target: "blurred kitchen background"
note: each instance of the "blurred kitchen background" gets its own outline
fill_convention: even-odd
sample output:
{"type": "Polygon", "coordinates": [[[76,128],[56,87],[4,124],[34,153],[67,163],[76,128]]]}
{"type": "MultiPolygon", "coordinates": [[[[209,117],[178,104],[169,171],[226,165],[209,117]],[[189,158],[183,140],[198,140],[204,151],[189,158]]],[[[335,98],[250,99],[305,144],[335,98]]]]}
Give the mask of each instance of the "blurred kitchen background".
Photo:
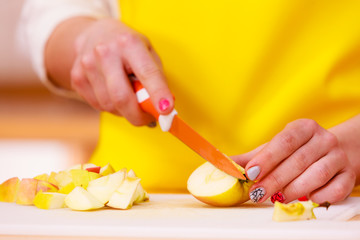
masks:
{"type": "Polygon", "coordinates": [[[96,146],[98,135],[99,114],[88,106],[78,101],[64,98],[53,95],[39,82],[26,55],[16,48],[15,40],[16,34],[16,27],[18,22],[23,0],[0,0],[1,5],[0,12],[0,129],[0,183],[13,176],[24,177],[32,177],[38,174],[61,170],[77,163],[87,162],[96,146]]]}

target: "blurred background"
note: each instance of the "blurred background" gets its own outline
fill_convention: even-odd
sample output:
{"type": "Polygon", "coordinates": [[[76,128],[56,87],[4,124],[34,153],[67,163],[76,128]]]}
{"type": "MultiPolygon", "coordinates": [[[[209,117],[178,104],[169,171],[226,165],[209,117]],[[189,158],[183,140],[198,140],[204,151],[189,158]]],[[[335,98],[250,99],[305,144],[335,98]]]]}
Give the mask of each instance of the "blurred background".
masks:
{"type": "Polygon", "coordinates": [[[16,47],[16,28],[20,14],[23,0],[0,0],[1,5],[0,12],[0,127],[0,174],[0,183],[8,178],[16,176],[21,177],[33,177],[38,174],[61,170],[75,164],[88,161],[96,146],[99,127],[99,114],[88,106],[81,102],[56,96],[43,87],[33,71],[28,57],[16,47]]]}

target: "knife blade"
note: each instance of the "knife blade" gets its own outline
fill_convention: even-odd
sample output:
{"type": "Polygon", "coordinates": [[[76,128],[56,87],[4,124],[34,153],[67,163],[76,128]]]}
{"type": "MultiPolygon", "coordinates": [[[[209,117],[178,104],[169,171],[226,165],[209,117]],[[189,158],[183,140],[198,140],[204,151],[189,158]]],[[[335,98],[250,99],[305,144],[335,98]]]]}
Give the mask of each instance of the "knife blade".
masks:
{"type": "MultiPolygon", "coordinates": [[[[246,180],[245,174],[245,170],[239,165],[226,155],[220,151],[182,120],[178,115],[173,112],[172,116],[169,117],[173,119],[172,120],[169,132],[180,140],[206,160],[213,164],[214,166],[228,174],[239,179],[246,180]]],[[[149,113],[158,120],[161,125],[159,119],[161,115],[157,111],[151,102],[149,94],[139,81],[134,78],[131,78],[133,87],[137,97],[139,103],[142,110],[149,113]]]]}

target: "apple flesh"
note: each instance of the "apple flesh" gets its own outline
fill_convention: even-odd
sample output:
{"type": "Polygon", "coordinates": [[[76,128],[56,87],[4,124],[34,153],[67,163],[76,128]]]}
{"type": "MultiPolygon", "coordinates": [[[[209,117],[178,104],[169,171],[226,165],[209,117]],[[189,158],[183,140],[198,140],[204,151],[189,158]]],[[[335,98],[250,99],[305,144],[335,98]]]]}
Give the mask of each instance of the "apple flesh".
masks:
{"type": "Polygon", "coordinates": [[[277,201],[275,202],[274,207],[273,220],[278,222],[291,221],[296,221],[305,220],[316,219],[315,215],[314,214],[313,209],[319,206],[318,204],[313,202],[311,200],[307,201],[285,204],[277,201]]]}
{"type": "Polygon", "coordinates": [[[63,194],[55,192],[43,192],[41,191],[36,194],[36,195],[33,202],[35,206],[41,209],[54,209],[61,208],[65,207],[65,203],[64,200],[65,200],[66,194],[63,194]]]}
{"type": "Polygon", "coordinates": [[[75,186],[80,186],[86,189],[90,181],[98,178],[102,175],[99,174],[94,172],[90,172],[86,170],[80,169],[72,169],[71,171],[70,169],[70,174],[74,183],[75,186]]]}
{"type": "Polygon", "coordinates": [[[106,204],[109,200],[111,196],[120,186],[123,182],[125,178],[126,174],[126,171],[127,170],[123,169],[119,171],[96,179],[89,182],[87,189],[87,191],[97,198],[99,200],[104,204],[106,204]]]}
{"type": "Polygon", "coordinates": [[[108,164],[102,167],[101,168],[99,173],[104,176],[114,173],[115,173],[115,171],[113,167],[108,163],[108,164]]]}
{"type": "Polygon", "coordinates": [[[231,176],[218,169],[208,162],[206,162],[198,167],[190,176],[187,183],[187,187],[190,193],[196,198],[202,202],[211,205],[221,207],[225,207],[232,206],[246,202],[249,198],[249,189],[254,182],[248,180],[244,181],[231,176]]]}
{"type": "Polygon", "coordinates": [[[120,186],[111,196],[107,205],[113,208],[122,209],[128,209],[132,207],[134,203],[136,197],[136,192],[137,188],[140,183],[140,178],[134,177],[126,177],[120,186]]]}
{"type": "Polygon", "coordinates": [[[97,209],[101,208],[105,205],[101,202],[95,197],[83,188],[84,187],[76,186],[65,198],[65,202],[66,206],[73,210],[78,210],[80,211],[97,209]]]}

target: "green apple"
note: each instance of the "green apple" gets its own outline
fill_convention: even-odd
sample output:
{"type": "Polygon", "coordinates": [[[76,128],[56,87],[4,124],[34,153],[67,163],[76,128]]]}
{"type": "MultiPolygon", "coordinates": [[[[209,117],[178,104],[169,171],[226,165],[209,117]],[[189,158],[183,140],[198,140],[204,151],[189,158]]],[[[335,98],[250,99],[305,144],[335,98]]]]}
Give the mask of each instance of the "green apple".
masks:
{"type": "Polygon", "coordinates": [[[97,198],[99,200],[104,204],[106,204],[109,200],[111,196],[115,191],[117,189],[118,189],[124,180],[126,175],[126,169],[123,169],[119,171],[96,179],[89,182],[87,189],[87,191],[97,198]]]}
{"type": "Polygon", "coordinates": [[[308,201],[300,202],[284,204],[277,201],[275,202],[274,207],[273,220],[278,222],[289,221],[294,221],[305,220],[316,219],[316,218],[313,212],[313,209],[319,206],[318,204],[313,202],[310,200],[308,201]]]}
{"type": "Polygon", "coordinates": [[[203,202],[210,205],[222,207],[233,206],[245,202],[249,199],[249,189],[254,182],[247,180],[248,181],[241,180],[229,175],[218,169],[208,162],[206,162],[198,167],[190,176],[187,183],[187,187],[189,191],[194,197],[203,202]]]}
{"type": "Polygon", "coordinates": [[[120,186],[111,196],[108,203],[107,202],[107,206],[120,209],[127,209],[131,208],[135,200],[136,196],[136,192],[137,188],[140,183],[140,178],[134,177],[126,177],[123,182],[120,186]]]}
{"type": "Polygon", "coordinates": [[[36,207],[43,209],[54,209],[61,208],[65,207],[65,203],[64,200],[65,200],[66,194],[63,194],[55,192],[43,192],[41,191],[36,194],[36,195],[33,202],[36,207]]]}
{"type": "Polygon", "coordinates": [[[3,182],[0,186],[0,201],[3,202],[13,202],[17,199],[16,198],[18,191],[20,181],[18,177],[13,177],[3,182]]]}
{"type": "Polygon", "coordinates": [[[65,198],[65,202],[66,206],[73,210],[80,210],[80,211],[97,209],[101,208],[105,205],[101,202],[95,197],[83,188],[84,187],[76,186],[65,198]]]}

